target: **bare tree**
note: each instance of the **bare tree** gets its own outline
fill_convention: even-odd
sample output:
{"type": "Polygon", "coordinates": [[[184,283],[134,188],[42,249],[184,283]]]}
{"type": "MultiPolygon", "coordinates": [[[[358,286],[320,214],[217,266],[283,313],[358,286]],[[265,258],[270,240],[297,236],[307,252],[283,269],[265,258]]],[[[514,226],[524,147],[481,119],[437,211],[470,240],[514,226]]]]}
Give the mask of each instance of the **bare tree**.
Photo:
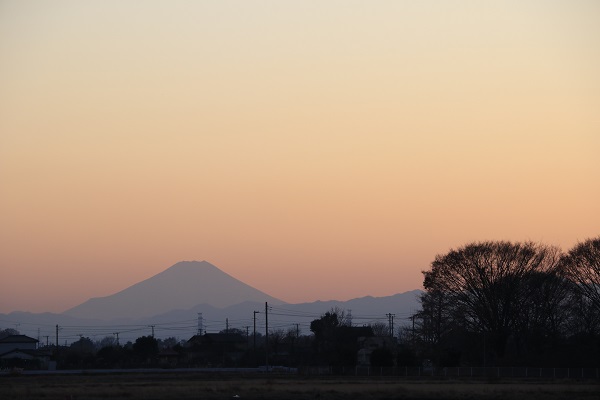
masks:
{"type": "Polygon", "coordinates": [[[335,314],[337,317],[339,327],[340,326],[350,326],[352,325],[352,321],[351,316],[347,313],[345,309],[341,308],[342,307],[334,306],[336,307],[332,307],[329,311],[330,314],[335,314]]]}
{"type": "Polygon", "coordinates": [[[523,293],[526,293],[529,300],[520,310],[520,317],[518,323],[518,329],[523,332],[542,332],[546,336],[558,337],[565,330],[569,317],[569,311],[572,289],[572,283],[565,279],[558,273],[558,269],[554,269],[550,271],[532,273],[527,276],[523,282],[523,293]]]}
{"type": "Polygon", "coordinates": [[[288,328],[285,334],[285,340],[288,342],[293,342],[298,339],[300,331],[299,328],[293,327],[289,327],[291,328],[288,328]]]}
{"type": "Polygon", "coordinates": [[[388,324],[386,324],[382,322],[375,322],[370,324],[369,325],[373,332],[374,336],[381,337],[386,337],[390,336],[390,330],[388,324]]]}
{"type": "Polygon", "coordinates": [[[418,331],[420,340],[430,345],[434,346],[438,344],[443,336],[449,332],[455,324],[457,318],[455,315],[457,310],[455,306],[451,301],[452,297],[440,290],[431,290],[421,294],[419,298],[421,305],[421,311],[412,317],[416,331],[418,331]]]}
{"type": "Polygon", "coordinates": [[[522,320],[526,308],[533,299],[531,291],[527,290],[527,280],[535,274],[551,274],[557,267],[561,252],[558,248],[530,242],[524,243],[498,242],[482,242],[470,244],[442,255],[438,255],[432,263],[430,271],[424,271],[424,288],[432,298],[427,300],[436,300],[432,297],[435,292],[443,295],[444,304],[451,305],[452,310],[433,309],[432,322],[437,325],[435,312],[451,312],[457,323],[472,332],[490,332],[494,334],[496,352],[502,355],[509,334],[517,329],[522,320]]]}
{"type": "Polygon", "coordinates": [[[17,335],[21,334],[16,330],[11,328],[7,328],[5,329],[0,329],[0,339],[13,335],[17,335]]]}
{"type": "Polygon", "coordinates": [[[99,349],[106,347],[111,347],[116,345],[117,344],[116,340],[114,336],[105,336],[105,337],[101,339],[102,340],[96,342],[96,348],[99,349]]]}
{"type": "Polygon", "coordinates": [[[562,271],[569,280],[576,284],[576,288],[595,305],[596,308],[600,309],[600,237],[590,239],[578,244],[567,253],[561,260],[562,271]]]}
{"type": "Polygon", "coordinates": [[[587,297],[580,291],[576,289],[573,290],[568,299],[568,317],[566,323],[566,330],[573,335],[578,335],[582,334],[592,336],[600,334],[600,309],[587,297]]]}

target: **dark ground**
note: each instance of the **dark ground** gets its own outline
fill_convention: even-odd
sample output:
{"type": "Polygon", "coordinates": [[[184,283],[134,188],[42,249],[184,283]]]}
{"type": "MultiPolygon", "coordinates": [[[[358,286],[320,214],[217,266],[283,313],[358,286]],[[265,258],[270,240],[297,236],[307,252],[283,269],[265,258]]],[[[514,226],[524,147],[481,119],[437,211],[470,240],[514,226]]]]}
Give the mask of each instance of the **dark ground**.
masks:
{"type": "Polygon", "coordinates": [[[235,398],[255,400],[262,399],[284,399],[295,400],[316,399],[320,400],[339,399],[484,399],[567,399],[571,400],[584,399],[600,400],[600,381],[579,382],[575,381],[497,381],[493,382],[471,381],[376,379],[318,378],[305,378],[297,376],[231,375],[188,373],[121,373],[117,374],[72,375],[0,376],[0,399],[43,399],[47,400],[122,399],[136,400],[141,399],[231,399],[235,398]]]}

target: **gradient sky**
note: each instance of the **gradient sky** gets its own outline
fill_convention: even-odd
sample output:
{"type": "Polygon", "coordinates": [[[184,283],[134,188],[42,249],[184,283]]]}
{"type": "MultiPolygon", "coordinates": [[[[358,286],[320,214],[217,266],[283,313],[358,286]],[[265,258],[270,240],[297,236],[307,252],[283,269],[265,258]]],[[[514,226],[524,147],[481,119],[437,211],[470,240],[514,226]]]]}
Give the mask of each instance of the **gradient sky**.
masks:
{"type": "Polygon", "coordinates": [[[568,248],[600,233],[600,4],[597,0],[417,1],[62,1],[0,0],[0,311],[63,311],[92,297],[109,295],[162,271],[180,260],[207,260],[233,276],[284,301],[295,302],[389,295],[422,287],[422,273],[437,254],[476,240],[531,240],[568,248]]]}

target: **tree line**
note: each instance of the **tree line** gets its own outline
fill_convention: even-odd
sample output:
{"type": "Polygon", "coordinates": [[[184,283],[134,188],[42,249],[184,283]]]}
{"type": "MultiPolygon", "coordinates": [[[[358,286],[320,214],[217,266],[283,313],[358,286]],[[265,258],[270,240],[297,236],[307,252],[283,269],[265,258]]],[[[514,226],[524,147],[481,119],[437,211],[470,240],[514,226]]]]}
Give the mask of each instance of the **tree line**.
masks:
{"type": "Polygon", "coordinates": [[[421,359],[429,359],[436,366],[516,366],[520,365],[541,366],[597,366],[600,359],[600,237],[581,242],[565,253],[556,247],[532,242],[517,243],[500,241],[471,243],[442,255],[436,256],[429,269],[423,272],[425,290],[420,299],[421,309],[413,317],[413,323],[409,333],[412,348],[421,359]]]}
{"type": "MultiPolygon", "coordinates": [[[[287,329],[270,329],[268,337],[260,333],[231,327],[216,333],[204,333],[182,340],[172,337],[162,339],[144,335],[133,341],[119,343],[114,336],[107,336],[99,340],[94,340],[84,336],[69,345],[59,346],[52,344],[40,347],[38,352],[50,357],[58,369],[70,369],[164,367],[258,367],[267,365],[292,367],[315,366],[352,366],[365,362],[369,365],[385,367],[395,365],[395,345],[368,353],[366,359],[359,361],[358,354],[367,338],[385,338],[388,345],[393,342],[387,325],[377,322],[362,326],[353,326],[351,317],[345,310],[336,307],[329,310],[311,322],[309,334],[301,334],[298,327],[287,329]]],[[[0,361],[1,368],[14,367],[33,369],[44,369],[45,365],[39,360],[6,359],[0,361]]],[[[6,336],[20,334],[16,329],[0,329],[0,339],[6,336]]]]}
{"type": "MultiPolygon", "coordinates": [[[[164,365],[182,367],[254,367],[267,364],[293,367],[322,365],[337,366],[367,365],[384,367],[401,366],[430,366],[434,368],[465,366],[477,367],[514,366],[549,367],[597,367],[600,359],[600,237],[581,242],[565,253],[556,247],[539,243],[494,241],[471,243],[435,257],[428,270],[424,271],[423,292],[420,296],[420,309],[413,314],[408,324],[393,332],[390,325],[379,322],[356,327],[345,310],[337,308],[327,311],[310,323],[310,334],[301,335],[298,329],[270,330],[268,336],[234,328],[181,341],[174,338],[159,339],[146,335],[123,345],[110,336],[95,342],[85,336],[68,346],[50,349],[60,368],[123,368],[164,365]]],[[[15,334],[17,330],[5,329],[0,335],[15,334]]]]}

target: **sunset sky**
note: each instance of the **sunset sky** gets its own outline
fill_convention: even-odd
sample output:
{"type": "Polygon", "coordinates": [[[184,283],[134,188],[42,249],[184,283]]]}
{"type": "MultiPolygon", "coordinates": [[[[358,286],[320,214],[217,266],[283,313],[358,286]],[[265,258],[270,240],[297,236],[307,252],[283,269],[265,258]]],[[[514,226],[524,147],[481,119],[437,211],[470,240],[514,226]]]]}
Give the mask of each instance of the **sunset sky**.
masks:
{"type": "Polygon", "coordinates": [[[567,250],[579,241],[600,235],[600,2],[596,0],[416,1],[186,1],[0,0],[0,311],[61,312],[92,297],[107,296],[158,273],[181,260],[207,260],[237,278],[284,301],[295,302],[389,295],[422,287],[422,275],[436,255],[473,241],[491,240],[532,241],[555,245],[567,250]]]}

